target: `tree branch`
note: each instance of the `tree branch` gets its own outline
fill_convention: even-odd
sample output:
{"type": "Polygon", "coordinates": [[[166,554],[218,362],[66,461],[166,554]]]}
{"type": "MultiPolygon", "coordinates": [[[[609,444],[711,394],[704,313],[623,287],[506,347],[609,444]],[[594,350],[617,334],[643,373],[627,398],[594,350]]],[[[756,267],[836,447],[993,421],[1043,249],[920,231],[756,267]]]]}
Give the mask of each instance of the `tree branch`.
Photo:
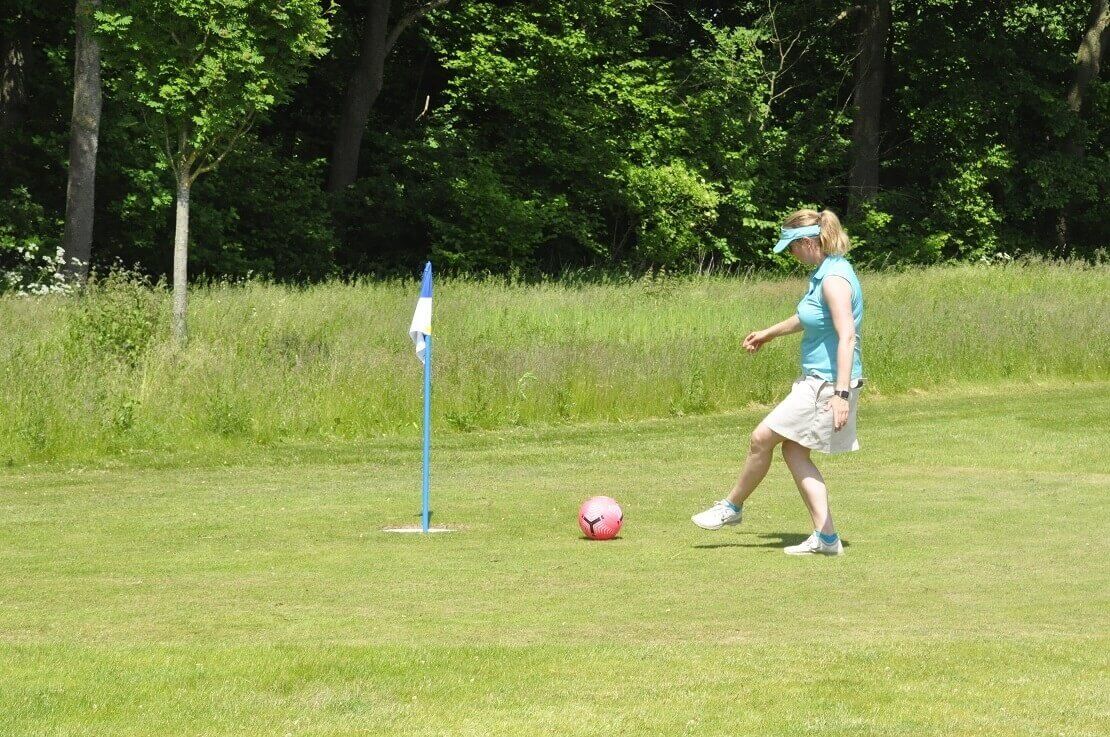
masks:
{"type": "Polygon", "coordinates": [[[449,3],[452,0],[431,0],[428,2],[417,6],[402,16],[398,20],[388,34],[385,44],[385,55],[388,55],[404,30],[416,20],[424,15],[449,3]]]}
{"type": "MultiPolygon", "coordinates": [[[[161,124],[161,134],[162,140],[161,151],[170,167],[172,172],[176,175],[176,161],[172,154],[169,131],[166,119],[164,115],[159,115],[158,118],[161,124]]],[[[142,120],[144,127],[152,134],[157,136],[157,132],[152,125],[146,109],[140,105],[138,112],[142,120]]]]}
{"type": "MultiPolygon", "coordinates": [[[[797,65],[811,48],[812,43],[806,43],[798,54],[791,60],[790,55],[804,33],[800,31],[794,35],[784,47],[784,40],[780,34],[777,26],[776,13],[778,5],[769,0],[767,4],[768,10],[766,17],[770,24],[772,32],[771,41],[774,45],[779,59],[779,64],[777,70],[769,70],[760,59],[761,67],[768,80],[768,94],[766,102],[768,110],[775,101],[800,85],[792,85],[781,91],[777,89],[779,82],[791,68],[797,65]]],[[[761,123],[761,130],[766,125],[766,118],[761,123]]]]}
{"type": "MultiPolygon", "coordinates": [[[[242,123],[228,139],[226,144],[222,147],[223,151],[214,159],[207,164],[203,164],[195,170],[191,176],[190,183],[202,174],[213,171],[233,149],[238,140],[249,130],[257,113],[257,110],[252,109],[242,123]]],[[[204,155],[211,155],[207,153],[204,155]]]]}

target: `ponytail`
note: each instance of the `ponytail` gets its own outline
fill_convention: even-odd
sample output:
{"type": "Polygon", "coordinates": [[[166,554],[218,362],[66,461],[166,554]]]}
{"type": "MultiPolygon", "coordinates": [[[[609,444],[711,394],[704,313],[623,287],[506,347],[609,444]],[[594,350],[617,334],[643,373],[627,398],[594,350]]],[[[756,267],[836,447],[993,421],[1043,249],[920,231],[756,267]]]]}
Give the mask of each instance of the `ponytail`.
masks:
{"type": "Polygon", "coordinates": [[[820,240],[823,252],[827,255],[845,255],[851,247],[848,236],[844,230],[837,215],[833,211],[826,209],[819,212],[819,224],[821,229],[820,240]]]}

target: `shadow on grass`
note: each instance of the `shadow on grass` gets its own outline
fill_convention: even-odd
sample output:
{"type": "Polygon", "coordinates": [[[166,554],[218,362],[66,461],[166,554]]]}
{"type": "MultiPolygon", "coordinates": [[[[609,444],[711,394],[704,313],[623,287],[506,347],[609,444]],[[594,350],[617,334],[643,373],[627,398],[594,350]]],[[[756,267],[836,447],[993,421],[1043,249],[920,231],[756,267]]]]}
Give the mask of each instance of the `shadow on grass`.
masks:
{"type": "MultiPolygon", "coordinates": [[[[799,544],[808,538],[808,534],[780,532],[762,533],[755,536],[768,542],[727,542],[694,544],[692,548],[703,549],[712,549],[732,547],[751,548],[780,548],[799,544]]],[[[849,543],[845,538],[840,539],[845,548],[849,547],[849,543]]]]}

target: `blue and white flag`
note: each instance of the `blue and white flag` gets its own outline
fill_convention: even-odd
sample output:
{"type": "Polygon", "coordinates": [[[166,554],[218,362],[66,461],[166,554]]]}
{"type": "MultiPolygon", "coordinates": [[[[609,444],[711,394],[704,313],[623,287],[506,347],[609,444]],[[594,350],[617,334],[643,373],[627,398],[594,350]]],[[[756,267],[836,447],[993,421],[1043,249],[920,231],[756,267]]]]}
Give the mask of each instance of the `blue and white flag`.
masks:
{"type": "Polygon", "coordinates": [[[432,311],[432,274],[431,263],[427,262],[424,270],[421,291],[409,330],[409,336],[413,340],[417,357],[423,364],[426,356],[426,337],[431,335],[432,311]]]}

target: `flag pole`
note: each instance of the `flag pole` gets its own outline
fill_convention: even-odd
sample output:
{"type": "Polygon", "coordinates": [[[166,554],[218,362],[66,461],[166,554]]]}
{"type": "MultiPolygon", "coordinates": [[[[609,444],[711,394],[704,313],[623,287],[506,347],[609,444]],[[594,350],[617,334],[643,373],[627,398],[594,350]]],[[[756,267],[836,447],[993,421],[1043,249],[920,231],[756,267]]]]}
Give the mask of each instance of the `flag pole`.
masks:
{"type": "Polygon", "coordinates": [[[433,284],[432,279],[432,265],[430,261],[425,264],[421,284],[420,293],[409,330],[409,335],[414,344],[417,358],[422,362],[424,370],[423,396],[424,400],[423,425],[422,510],[421,517],[421,533],[430,533],[430,462],[431,420],[431,349],[433,284]]]}
{"type": "Polygon", "coordinates": [[[422,494],[422,533],[428,533],[430,518],[430,447],[431,415],[431,380],[432,338],[428,334],[425,338],[424,385],[423,447],[422,494]]]}

